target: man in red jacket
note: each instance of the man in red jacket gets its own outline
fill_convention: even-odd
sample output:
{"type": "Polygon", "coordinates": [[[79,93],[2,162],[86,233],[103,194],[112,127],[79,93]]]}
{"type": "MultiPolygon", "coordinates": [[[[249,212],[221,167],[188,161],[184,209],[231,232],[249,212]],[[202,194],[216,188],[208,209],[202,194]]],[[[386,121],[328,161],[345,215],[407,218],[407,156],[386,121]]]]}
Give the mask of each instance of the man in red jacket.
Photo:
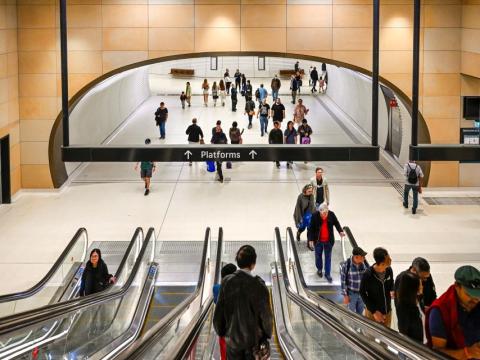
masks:
{"type": "Polygon", "coordinates": [[[455,273],[455,284],[450,286],[449,288],[443,295],[433,302],[426,315],[426,334],[429,346],[446,354],[455,359],[480,359],[480,271],[472,266],[461,266],[455,273]]]}

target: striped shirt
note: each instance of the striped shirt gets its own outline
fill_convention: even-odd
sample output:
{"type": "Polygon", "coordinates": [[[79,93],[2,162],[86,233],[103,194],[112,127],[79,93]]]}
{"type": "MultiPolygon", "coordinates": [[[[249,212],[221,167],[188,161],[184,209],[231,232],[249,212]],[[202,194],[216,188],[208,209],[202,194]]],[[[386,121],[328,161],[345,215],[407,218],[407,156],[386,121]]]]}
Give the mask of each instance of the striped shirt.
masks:
{"type": "Polygon", "coordinates": [[[359,293],[361,280],[364,272],[367,270],[368,266],[364,263],[360,264],[358,266],[354,264],[352,257],[350,259],[344,262],[341,266],[340,275],[341,273],[341,286],[343,295],[347,295],[347,290],[353,291],[359,293]],[[347,270],[348,272],[348,282],[346,277],[347,275],[347,270]],[[350,269],[348,270],[348,264],[350,264],[350,269]],[[347,287],[347,282],[349,283],[347,287]]]}

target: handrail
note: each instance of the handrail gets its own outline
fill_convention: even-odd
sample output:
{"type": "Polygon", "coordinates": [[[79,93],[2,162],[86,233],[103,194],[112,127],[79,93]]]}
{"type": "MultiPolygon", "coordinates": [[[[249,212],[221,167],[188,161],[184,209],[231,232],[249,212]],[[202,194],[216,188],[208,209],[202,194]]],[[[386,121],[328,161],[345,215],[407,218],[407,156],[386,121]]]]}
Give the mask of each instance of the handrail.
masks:
{"type": "Polygon", "coordinates": [[[30,297],[42,290],[47,283],[54,275],[60,267],[63,262],[70,251],[76,244],[78,242],[82,235],[86,238],[87,245],[85,246],[84,251],[82,262],[84,261],[87,255],[88,243],[88,234],[86,228],[79,228],[71,240],[57,259],[51,268],[43,278],[36,284],[32,287],[24,291],[20,291],[20,292],[2,295],[0,297],[0,303],[8,302],[12,301],[16,301],[30,297]]]}
{"type": "MultiPolygon", "coordinates": [[[[203,284],[205,279],[205,273],[207,262],[207,250],[208,250],[211,237],[211,232],[210,227],[207,227],[205,234],[199,277],[196,287],[193,293],[191,294],[164,317],[144,334],[115,358],[116,359],[128,359],[137,358],[142,359],[144,352],[148,351],[149,347],[162,337],[169,328],[177,319],[190,305],[197,297],[202,295],[203,284]]],[[[220,238],[217,246],[217,257],[220,250],[219,249],[223,244],[223,238],[220,238]]]]}
{"type": "Polygon", "coordinates": [[[283,251],[283,247],[279,228],[277,226],[275,229],[277,251],[278,251],[280,266],[287,294],[291,299],[314,317],[325,323],[342,336],[346,342],[350,343],[355,349],[372,359],[384,360],[389,358],[394,359],[393,354],[389,355],[390,354],[378,354],[372,346],[372,345],[360,337],[347,330],[344,325],[340,322],[331,314],[317,306],[316,308],[309,302],[301,296],[291,291],[290,281],[289,281],[285,258],[283,251]]]}
{"type": "Polygon", "coordinates": [[[88,306],[97,305],[105,302],[112,301],[125,295],[135,278],[136,274],[142,263],[143,257],[150,242],[152,237],[155,242],[155,234],[153,228],[149,228],[141,249],[130,274],[126,282],[118,291],[98,294],[94,294],[79,298],[72,299],[61,303],[53,304],[19,314],[21,316],[15,315],[3,318],[0,327],[0,335],[12,332],[16,330],[58,317],[65,315],[73,311],[76,311],[88,306]]]}
{"type": "MultiPolygon", "coordinates": [[[[328,313],[336,312],[340,312],[341,316],[349,319],[359,327],[373,333],[376,339],[382,339],[387,346],[403,351],[412,359],[417,359],[434,358],[440,360],[446,360],[450,358],[438,352],[436,352],[391,329],[376,323],[360,315],[350,311],[328,299],[326,299],[310,290],[306,284],[298,255],[292,230],[289,226],[287,229],[288,237],[287,241],[290,242],[295,263],[295,269],[306,296],[318,306],[324,307],[328,313]]],[[[343,227],[353,245],[357,245],[353,235],[348,227],[343,227]]]]}
{"type": "Polygon", "coordinates": [[[144,235],[143,228],[139,227],[137,227],[134,233],[122,259],[117,269],[115,276],[116,277],[118,278],[122,272],[124,267],[125,267],[127,260],[134,245],[135,243],[136,245],[136,240],[139,235],[141,236],[141,241],[140,243],[142,244],[144,239],[144,235]]]}

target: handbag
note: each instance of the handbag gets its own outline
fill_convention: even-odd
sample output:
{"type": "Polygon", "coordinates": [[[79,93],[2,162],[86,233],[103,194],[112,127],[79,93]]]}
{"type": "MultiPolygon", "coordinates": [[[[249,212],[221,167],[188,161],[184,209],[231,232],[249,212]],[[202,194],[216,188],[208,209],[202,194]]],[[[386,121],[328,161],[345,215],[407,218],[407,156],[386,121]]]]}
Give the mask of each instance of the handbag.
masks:
{"type": "Polygon", "coordinates": [[[269,340],[264,340],[259,343],[259,345],[255,346],[253,350],[253,353],[255,360],[266,360],[270,359],[271,352],[269,340]]]}
{"type": "Polygon", "coordinates": [[[204,145],[205,143],[204,139],[202,138],[199,140],[199,144],[204,145]]]}
{"type": "Polygon", "coordinates": [[[206,161],[207,165],[207,171],[210,172],[215,172],[216,168],[215,170],[215,162],[213,161],[206,161]]]}

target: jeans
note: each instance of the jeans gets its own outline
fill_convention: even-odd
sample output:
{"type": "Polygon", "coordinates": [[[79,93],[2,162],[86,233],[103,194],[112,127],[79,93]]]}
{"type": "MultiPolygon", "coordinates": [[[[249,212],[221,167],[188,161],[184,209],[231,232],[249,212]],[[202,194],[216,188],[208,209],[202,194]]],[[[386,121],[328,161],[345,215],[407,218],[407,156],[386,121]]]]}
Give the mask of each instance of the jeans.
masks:
{"type": "Polygon", "coordinates": [[[312,91],[316,91],[316,86],[317,80],[312,80],[312,91]]]}
{"type": "Polygon", "coordinates": [[[250,126],[252,124],[253,114],[252,115],[248,114],[248,118],[249,124],[250,126]]]}
{"type": "Polygon", "coordinates": [[[419,187],[415,185],[410,185],[406,184],[404,190],[404,196],[403,205],[408,208],[408,198],[410,190],[411,189],[413,193],[413,205],[412,209],[416,210],[418,205],[418,191],[419,187]]]}
{"type": "Polygon", "coordinates": [[[217,173],[218,175],[220,180],[224,180],[223,179],[222,162],[218,161],[216,161],[216,167],[217,173]]]}
{"type": "Polygon", "coordinates": [[[319,241],[318,241],[315,246],[315,250],[316,266],[318,271],[322,271],[323,267],[322,254],[324,251],[325,255],[325,274],[326,276],[330,276],[331,270],[331,258],[333,245],[329,242],[323,243],[319,241]]]}
{"type": "Polygon", "coordinates": [[[159,122],[159,125],[160,137],[165,138],[165,121],[161,122],[159,122]]]}
{"type": "Polygon", "coordinates": [[[279,91],[277,90],[273,90],[272,88],[272,95],[273,101],[277,100],[275,99],[278,98],[279,91]]]}
{"type": "Polygon", "coordinates": [[[266,116],[260,116],[260,120],[261,136],[265,135],[263,134],[266,133],[267,133],[268,119],[268,117],[266,116]]]}
{"type": "Polygon", "coordinates": [[[232,99],[232,111],[236,111],[237,100],[232,99]]]}
{"type": "Polygon", "coordinates": [[[360,315],[362,315],[364,310],[365,306],[359,292],[355,292],[350,290],[348,290],[348,295],[350,299],[350,301],[348,305],[348,307],[350,311],[355,312],[360,315]]]}
{"type": "Polygon", "coordinates": [[[297,91],[298,90],[292,90],[291,95],[292,93],[292,102],[294,105],[296,101],[297,91]]]}

